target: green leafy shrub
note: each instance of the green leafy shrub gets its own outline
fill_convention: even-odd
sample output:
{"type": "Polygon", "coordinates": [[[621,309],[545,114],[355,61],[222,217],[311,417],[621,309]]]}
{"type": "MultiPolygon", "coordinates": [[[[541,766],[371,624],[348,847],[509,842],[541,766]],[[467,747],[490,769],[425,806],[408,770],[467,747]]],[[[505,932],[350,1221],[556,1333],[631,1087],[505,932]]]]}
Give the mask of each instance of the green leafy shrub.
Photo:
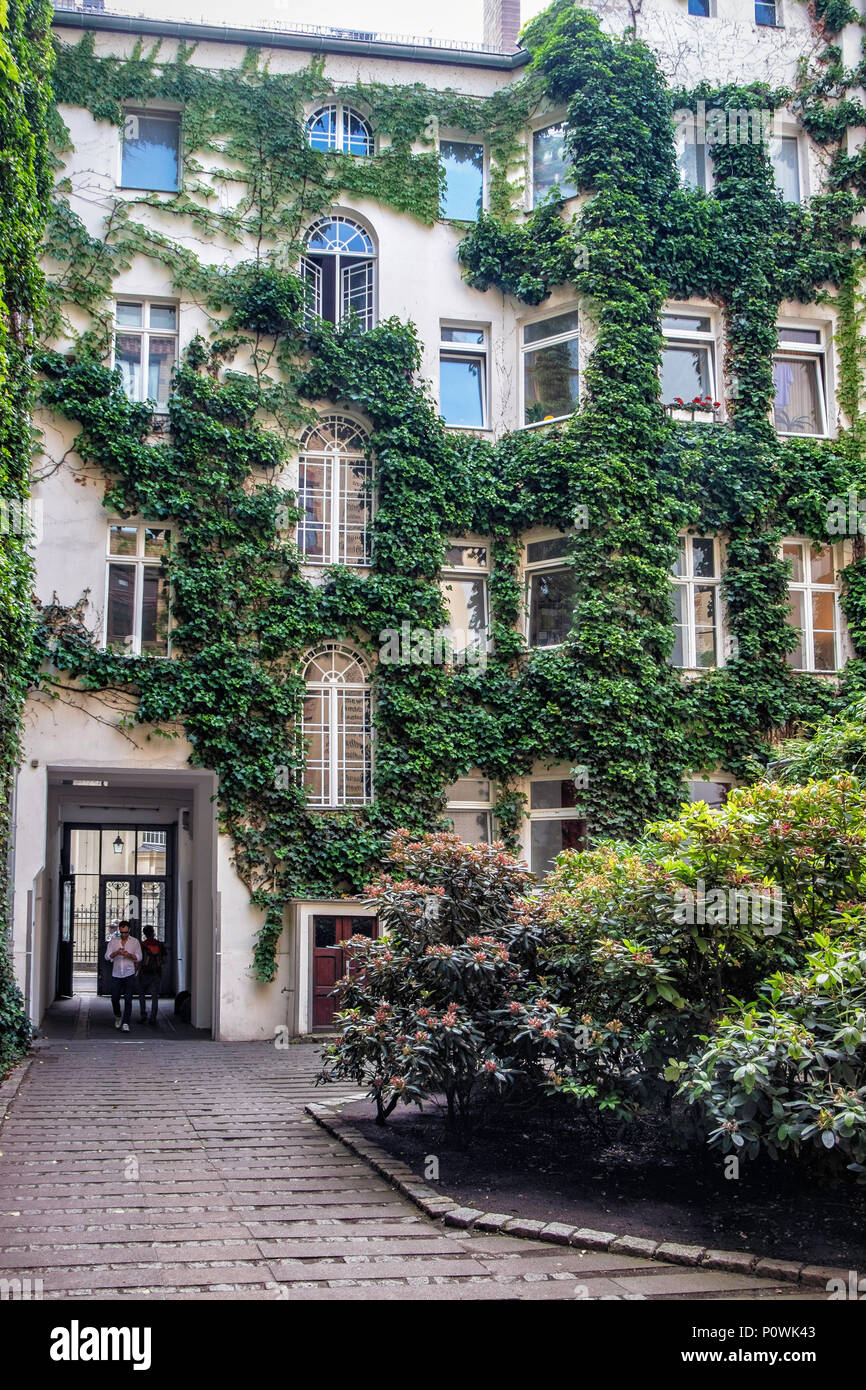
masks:
{"type": "Polygon", "coordinates": [[[823,1157],[850,1158],[849,1166],[862,1171],[866,1155],[866,932],[859,912],[853,935],[833,940],[827,933],[816,933],[803,970],[797,974],[777,972],[762,986],[760,1001],[741,1010],[735,1017],[724,1017],[684,1069],[681,1092],[704,1113],[711,1125],[710,1143],[725,1152],[739,1150],[753,1158],[763,1149],[773,1157],[817,1148],[823,1157]]]}
{"type": "Polygon", "coordinates": [[[375,940],[357,936],[347,944],[351,967],[338,989],[342,1007],[337,1017],[338,1039],[325,1050],[324,1080],[349,1078],[369,1089],[382,1124],[400,1100],[406,1104],[444,1095],[450,1129],[468,1130],[473,1103],[516,1092],[530,1099],[537,1097],[548,1073],[566,1065],[574,1042],[564,1012],[545,998],[533,977],[537,923],[519,901],[528,875],[499,845],[471,847],[452,835],[426,835],[416,842],[400,831],[393,839],[389,862],[395,873],[382,875],[370,888],[369,904],[377,906],[382,934],[375,940]]]}

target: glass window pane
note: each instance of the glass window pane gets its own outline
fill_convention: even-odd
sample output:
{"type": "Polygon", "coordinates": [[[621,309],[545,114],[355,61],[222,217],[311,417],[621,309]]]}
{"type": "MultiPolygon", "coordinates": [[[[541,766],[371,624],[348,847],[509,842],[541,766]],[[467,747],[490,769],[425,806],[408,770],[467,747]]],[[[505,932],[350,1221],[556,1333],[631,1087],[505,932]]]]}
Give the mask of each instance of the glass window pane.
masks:
{"type": "Polygon", "coordinates": [[[775,389],[774,416],[775,428],[782,433],[813,435],[822,433],[817,361],[782,357],[773,361],[773,376],[775,389]]]}
{"type": "Polygon", "coordinates": [[[818,584],[833,584],[835,580],[835,571],[833,551],[829,545],[816,548],[810,548],[809,554],[810,562],[810,573],[812,582],[818,584]]]}
{"type": "Polygon", "coordinates": [[[445,563],[448,567],[487,568],[487,547],[481,547],[457,545],[447,548],[445,555],[445,563]]]}
{"type": "Polygon", "coordinates": [[[445,580],[443,587],[445,600],[449,611],[449,627],[455,651],[464,650],[471,638],[473,645],[483,645],[483,640],[486,635],[486,578],[473,578],[445,580]]]}
{"type": "Polygon", "coordinates": [[[442,194],[441,211],[443,217],[466,221],[475,221],[482,207],[483,193],[483,145],[443,140],[440,144],[440,153],[445,172],[445,186],[442,194]]]}
{"type": "Polygon", "coordinates": [[[131,113],[126,122],[123,146],[122,181],[124,186],[161,191],[174,191],[178,190],[180,116],[155,116],[131,113]]]}
{"type": "Polygon", "coordinates": [[[150,329],[174,332],[177,328],[177,307],[173,305],[150,305],[150,329]]]}
{"type": "Polygon", "coordinates": [[[814,650],[814,671],[836,671],[835,640],[833,632],[820,632],[816,631],[813,636],[814,650]]]}
{"type": "Polygon", "coordinates": [[[161,403],[167,402],[170,394],[171,375],[176,355],[176,339],[150,336],[149,340],[148,383],[147,397],[161,403]]]}
{"type": "Polygon", "coordinates": [[[489,803],[491,799],[491,785],[488,779],[471,777],[457,778],[457,781],[446,788],[446,795],[449,803],[456,802],[476,802],[489,803]]]}
{"type": "Polygon", "coordinates": [[[710,17],[710,0],[688,0],[688,14],[699,17],[710,17]]]}
{"type": "Polygon", "coordinates": [[[578,334],[578,311],[570,311],[549,318],[525,325],[523,333],[524,343],[528,344],[540,342],[550,338],[568,334],[578,334]]]}
{"type": "Polygon", "coordinates": [[[530,609],[529,642],[531,646],[548,647],[562,643],[571,627],[573,619],[574,595],[574,575],[569,569],[534,573],[530,579],[530,609]]]}
{"type": "Polygon", "coordinates": [[[695,577],[700,578],[715,577],[715,546],[712,538],[692,537],[692,548],[693,572],[695,577]]]}
{"type": "Polygon", "coordinates": [[[142,399],[142,376],[141,372],[142,352],[142,339],[139,334],[117,333],[115,340],[115,366],[120,368],[123,390],[130,399],[137,400],[142,399]]]}
{"type": "Polygon", "coordinates": [[[755,9],[755,21],[757,25],[775,27],[776,25],[776,9],[775,0],[756,0],[755,9]]]}
{"type": "Polygon", "coordinates": [[[96,874],[100,872],[100,829],[75,829],[70,832],[69,874],[96,874]]]}
{"type": "Polygon", "coordinates": [[[783,557],[791,563],[790,581],[799,583],[804,581],[803,544],[795,542],[790,542],[783,545],[783,557]]]}
{"type": "Polygon", "coordinates": [[[568,552],[569,540],[566,536],[548,538],[540,541],[530,542],[527,546],[527,564],[541,562],[547,560],[564,558],[568,552]]]}
{"type": "Polygon", "coordinates": [[[136,527],[111,526],[109,530],[109,546],[110,554],[127,556],[136,554],[138,531],[136,527]]]}
{"type": "Polygon", "coordinates": [[[489,812],[482,810],[449,810],[447,814],[453,825],[453,833],[457,834],[465,844],[483,844],[490,843],[492,836],[491,816],[489,812]]]}
{"type": "Polygon", "coordinates": [[[698,146],[693,136],[682,132],[678,135],[676,144],[677,166],[681,185],[690,188],[706,189],[706,165],[703,145],[698,146]]]}
{"type": "Polygon", "coordinates": [[[804,670],[802,632],[804,620],[803,609],[804,592],[797,590],[789,590],[789,609],[788,620],[798,631],[801,635],[800,640],[795,648],[786,654],[787,663],[795,669],[804,670]]]}
{"type": "Polygon", "coordinates": [[[136,830],[124,830],[111,828],[102,830],[101,859],[101,873],[115,875],[131,875],[135,873],[136,830]]]}
{"type": "Polygon", "coordinates": [[[785,201],[800,202],[799,155],[799,142],[796,136],[781,136],[771,140],[769,144],[769,155],[777,186],[785,201]]]}
{"type": "Polygon", "coordinates": [[[137,871],[139,875],[161,875],[167,872],[167,830],[156,827],[147,827],[138,831],[138,848],[137,871]]]}
{"type": "Polygon", "coordinates": [[[564,342],[524,353],[524,422],[529,424],[568,415],[576,409],[578,401],[579,373],[578,343],[576,337],[564,342]]]}
{"type": "Polygon", "coordinates": [[[118,325],[130,327],[142,327],[143,305],[139,302],[116,302],[116,321],[118,325]]]}
{"type": "Polygon", "coordinates": [[[315,915],[314,920],[315,944],[316,948],[328,948],[337,946],[337,919],[333,917],[315,915]]]}
{"type": "Polygon", "coordinates": [[[833,633],[835,626],[835,595],[831,590],[812,592],[812,607],[813,627],[816,633],[820,631],[833,633]]]}
{"type": "Polygon", "coordinates": [[[441,332],[442,342],[483,345],[485,336],[484,328],[478,329],[458,328],[443,326],[441,332]]]}
{"type": "Polygon", "coordinates": [[[690,802],[704,801],[708,806],[717,808],[722,806],[727,799],[729,788],[727,784],[699,779],[693,779],[688,782],[689,790],[689,798],[690,802]]]}
{"type": "Polygon", "coordinates": [[[336,106],[329,106],[316,114],[310,121],[308,125],[308,131],[309,141],[312,148],[324,151],[335,149],[337,141],[336,106]]]}
{"type": "Polygon", "coordinates": [[[164,581],[157,566],[149,566],[142,567],[142,617],[141,650],[144,654],[165,655],[167,651],[167,606],[164,581]]]}
{"type": "Polygon", "coordinates": [[[578,190],[572,181],[569,164],[564,147],[565,125],[561,123],[535,132],[533,136],[533,183],[534,201],[536,205],[553,191],[557,197],[568,198],[576,196],[578,190]]]}
{"type": "Polygon", "coordinates": [[[574,807],[577,801],[575,785],[573,779],[539,779],[530,783],[530,810],[567,809],[574,807]]]}
{"type": "Polygon", "coordinates": [[[469,428],[482,428],[484,424],[484,363],[481,357],[452,358],[443,356],[440,363],[440,406],[442,415],[447,424],[469,428]]]}
{"type": "Polygon", "coordinates": [[[821,345],[821,335],[820,330],[806,329],[799,329],[783,326],[778,328],[778,336],[779,342],[799,343],[821,345]]]}
{"type": "Polygon", "coordinates": [[[373,153],[372,140],[369,129],[365,121],[356,112],[344,107],[343,114],[343,151],[354,156],[367,156],[373,153]]]}
{"type": "Polygon", "coordinates": [[[167,549],[170,541],[170,531],[163,529],[158,529],[147,527],[144,532],[144,555],[150,557],[161,557],[167,549]]]}
{"type": "Polygon", "coordinates": [[[663,403],[669,404],[678,398],[688,404],[697,396],[703,398],[711,393],[710,366],[710,348],[705,346],[675,345],[668,340],[662,352],[662,374],[661,389],[663,403]]]}
{"type": "Polygon", "coordinates": [[[107,639],[108,644],[120,643],[124,644],[131,643],[134,636],[135,566],[131,565],[111,563],[108,568],[107,639]]]}
{"type": "Polygon", "coordinates": [[[699,333],[709,333],[711,329],[711,319],[706,316],[671,313],[662,315],[662,332],[699,333]]]}

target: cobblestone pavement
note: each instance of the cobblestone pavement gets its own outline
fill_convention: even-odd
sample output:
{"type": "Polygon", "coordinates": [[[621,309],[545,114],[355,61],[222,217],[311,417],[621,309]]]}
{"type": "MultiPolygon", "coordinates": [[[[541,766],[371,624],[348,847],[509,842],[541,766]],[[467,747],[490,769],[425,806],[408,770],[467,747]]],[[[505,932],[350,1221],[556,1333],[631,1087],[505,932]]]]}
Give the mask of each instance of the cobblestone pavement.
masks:
{"type": "Polygon", "coordinates": [[[431,1221],[304,1113],[303,1104],[342,1093],[313,1086],[318,1052],[305,1044],[279,1051],[269,1045],[138,1041],[135,1034],[122,1041],[43,1041],[0,1129],[0,1279],[42,1279],[43,1298],[289,1299],[293,1300],[406,1299],[824,1299],[825,1293],[724,1271],[699,1270],[626,1256],[569,1249],[535,1241],[447,1229],[431,1221]]]}

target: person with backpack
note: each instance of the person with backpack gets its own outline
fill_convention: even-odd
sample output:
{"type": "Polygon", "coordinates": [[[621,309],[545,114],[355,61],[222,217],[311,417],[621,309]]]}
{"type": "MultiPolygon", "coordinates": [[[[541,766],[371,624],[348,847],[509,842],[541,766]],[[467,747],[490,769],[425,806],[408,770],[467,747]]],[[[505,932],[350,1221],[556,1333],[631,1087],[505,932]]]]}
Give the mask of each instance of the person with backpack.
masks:
{"type": "Polygon", "coordinates": [[[149,1022],[151,1026],[157,1026],[158,1018],[158,1009],[162,972],[166,957],[166,946],[156,939],[153,926],[148,925],[143,928],[142,959],[138,977],[139,997],[141,1016],[141,1022],[149,1022]],[[147,1017],[147,994],[151,994],[151,1011],[149,1021],[147,1017]]]}

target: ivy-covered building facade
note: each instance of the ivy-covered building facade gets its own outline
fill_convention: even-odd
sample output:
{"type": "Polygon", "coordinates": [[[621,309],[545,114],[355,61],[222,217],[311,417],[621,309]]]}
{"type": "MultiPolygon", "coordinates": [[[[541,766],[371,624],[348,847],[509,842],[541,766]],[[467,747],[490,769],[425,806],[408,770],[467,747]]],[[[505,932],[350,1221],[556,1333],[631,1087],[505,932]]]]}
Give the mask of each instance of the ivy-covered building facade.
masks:
{"type": "Polygon", "coordinates": [[[760,777],[779,739],[861,688],[866,611],[859,494],[863,492],[860,228],[866,166],[861,12],[846,3],[673,0],[582,8],[557,0],[506,53],[346,35],[222,29],[55,9],[54,204],[45,239],[37,454],[30,506],[38,613],[16,801],[13,960],[32,1020],[94,967],[113,920],[153,924],[171,951],[166,992],[189,992],[192,1023],[228,1040],[308,1033],[332,1022],[331,985],[347,934],[376,929],[362,892],[395,830],[452,829],[469,843],[500,838],[541,877],[559,852],[605,836],[627,838],[689,797],[719,804],[731,784],[760,777]]]}

